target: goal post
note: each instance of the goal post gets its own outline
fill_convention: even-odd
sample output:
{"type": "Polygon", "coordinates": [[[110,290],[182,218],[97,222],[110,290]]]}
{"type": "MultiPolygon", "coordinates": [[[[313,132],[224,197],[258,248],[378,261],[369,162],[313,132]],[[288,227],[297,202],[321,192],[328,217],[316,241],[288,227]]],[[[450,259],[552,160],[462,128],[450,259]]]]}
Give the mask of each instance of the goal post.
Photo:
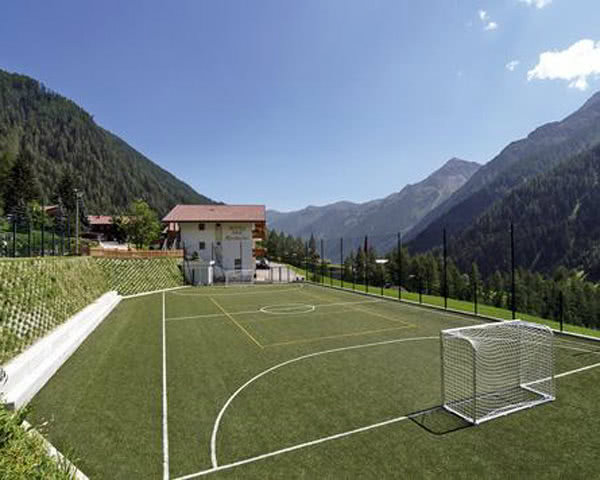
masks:
{"type": "Polygon", "coordinates": [[[251,269],[235,269],[233,270],[224,270],[225,280],[225,286],[238,285],[250,285],[255,283],[255,270],[251,269]]]}
{"type": "Polygon", "coordinates": [[[516,320],[444,330],[440,332],[442,383],[442,407],[473,424],[479,424],[492,419],[554,400],[555,396],[553,332],[548,326],[516,320]]]}

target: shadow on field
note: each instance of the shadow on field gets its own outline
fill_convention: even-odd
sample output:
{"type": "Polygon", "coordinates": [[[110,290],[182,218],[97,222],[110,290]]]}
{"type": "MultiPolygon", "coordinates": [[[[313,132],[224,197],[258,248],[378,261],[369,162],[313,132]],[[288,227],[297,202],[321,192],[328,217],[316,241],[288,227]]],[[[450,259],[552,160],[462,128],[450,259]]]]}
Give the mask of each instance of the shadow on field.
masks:
{"type": "Polygon", "coordinates": [[[437,406],[429,409],[412,413],[407,415],[410,420],[428,432],[435,435],[444,435],[473,426],[472,424],[446,410],[442,406],[437,406]]]}

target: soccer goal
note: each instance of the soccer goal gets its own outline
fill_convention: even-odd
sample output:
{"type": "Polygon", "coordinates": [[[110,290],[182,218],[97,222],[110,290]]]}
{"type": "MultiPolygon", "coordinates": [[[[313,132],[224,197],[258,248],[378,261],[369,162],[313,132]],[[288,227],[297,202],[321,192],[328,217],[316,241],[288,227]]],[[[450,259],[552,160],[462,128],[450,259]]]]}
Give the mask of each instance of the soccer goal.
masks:
{"type": "Polygon", "coordinates": [[[516,320],[444,330],[440,333],[442,378],[442,404],[444,408],[471,423],[477,424],[527,408],[555,400],[554,361],[553,334],[551,329],[542,325],[516,320]]]}
{"type": "Polygon", "coordinates": [[[255,271],[252,269],[238,269],[234,270],[224,270],[225,278],[225,286],[240,285],[247,285],[254,284],[255,280],[255,271]]]}

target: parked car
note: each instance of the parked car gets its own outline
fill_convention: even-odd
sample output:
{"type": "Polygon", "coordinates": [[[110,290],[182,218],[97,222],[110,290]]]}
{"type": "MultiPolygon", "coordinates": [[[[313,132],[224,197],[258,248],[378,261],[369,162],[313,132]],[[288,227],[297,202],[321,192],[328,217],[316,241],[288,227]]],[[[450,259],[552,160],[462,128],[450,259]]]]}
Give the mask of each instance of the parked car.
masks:
{"type": "Polygon", "coordinates": [[[267,259],[266,259],[263,258],[256,261],[256,269],[270,269],[269,263],[267,259]]]}

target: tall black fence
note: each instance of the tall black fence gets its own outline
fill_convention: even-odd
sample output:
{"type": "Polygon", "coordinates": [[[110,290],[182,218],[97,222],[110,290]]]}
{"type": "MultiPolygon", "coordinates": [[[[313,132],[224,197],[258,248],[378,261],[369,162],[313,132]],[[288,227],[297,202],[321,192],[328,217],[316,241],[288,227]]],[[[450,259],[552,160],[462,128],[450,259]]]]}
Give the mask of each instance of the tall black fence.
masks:
{"type": "Polygon", "coordinates": [[[22,216],[10,215],[0,220],[0,257],[38,257],[51,256],[72,255],[76,253],[76,242],[74,229],[69,218],[60,219],[47,216],[22,216]]]}
{"type": "Polygon", "coordinates": [[[331,238],[315,238],[305,241],[302,249],[286,257],[286,252],[269,252],[270,256],[292,264],[302,271],[308,281],[341,288],[360,291],[443,308],[509,320],[517,318],[543,322],[555,328],[587,333],[583,329],[600,329],[600,290],[593,284],[572,277],[558,280],[549,274],[543,275],[524,268],[534,262],[519,255],[519,241],[527,240],[518,236],[515,226],[508,224],[499,241],[499,248],[494,253],[494,261],[480,269],[470,254],[460,254],[454,249],[452,232],[445,230],[440,231],[439,247],[426,253],[410,252],[416,246],[404,244],[401,233],[379,236],[331,238]]]}

